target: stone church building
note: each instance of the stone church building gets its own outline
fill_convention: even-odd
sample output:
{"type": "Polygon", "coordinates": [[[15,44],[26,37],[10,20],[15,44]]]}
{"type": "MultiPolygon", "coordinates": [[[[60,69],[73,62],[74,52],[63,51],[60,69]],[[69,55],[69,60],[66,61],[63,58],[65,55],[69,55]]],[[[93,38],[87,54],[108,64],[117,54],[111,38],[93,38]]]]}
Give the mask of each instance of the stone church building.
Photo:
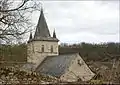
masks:
{"type": "Polygon", "coordinates": [[[37,72],[53,76],[59,78],[64,81],[78,81],[76,80],[81,79],[83,81],[87,81],[91,79],[95,74],[91,71],[85,62],[81,57],[79,54],[79,53],[59,55],[58,46],[58,44],[59,40],[57,39],[55,31],[53,32],[53,36],[51,36],[49,30],[44,16],[43,9],[41,9],[41,11],[40,15],[36,29],[34,36],[33,37],[31,33],[30,36],[28,43],[28,55],[27,60],[28,64],[24,65],[24,68],[28,70],[33,70],[37,72]]]}

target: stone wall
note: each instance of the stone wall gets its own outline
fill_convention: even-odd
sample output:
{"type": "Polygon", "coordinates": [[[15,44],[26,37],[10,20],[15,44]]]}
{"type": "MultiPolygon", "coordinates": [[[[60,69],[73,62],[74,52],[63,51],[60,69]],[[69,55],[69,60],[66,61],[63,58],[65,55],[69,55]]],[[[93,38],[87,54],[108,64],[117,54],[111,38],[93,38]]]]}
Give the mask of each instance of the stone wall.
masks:
{"type": "Polygon", "coordinates": [[[89,80],[95,75],[90,69],[84,61],[79,55],[80,54],[76,54],[77,58],[71,62],[71,64],[67,71],[66,70],[65,75],[64,73],[61,77],[61,79],[65,81],[70,81],[68,82],[72,81],[70,82],[74,81],[78,81],[76,80],[81,79],[83,81],[88,81],[89,80]]]}
{"type": "Polygon", "coordinates": [[[28,56],[27,58],[27,62],[32,62],[33,63],[40,64],[46,56],[54,56],[59,54],[58,49],[58,42],[46,41],[35,41],[28,43],[28,48],[27,52],[28,56]],[[44,53],[42,50],[42,45],[44,45],[44,53]],[[53,46],[53,52],[51,52],[51,46],[53,46]]]}

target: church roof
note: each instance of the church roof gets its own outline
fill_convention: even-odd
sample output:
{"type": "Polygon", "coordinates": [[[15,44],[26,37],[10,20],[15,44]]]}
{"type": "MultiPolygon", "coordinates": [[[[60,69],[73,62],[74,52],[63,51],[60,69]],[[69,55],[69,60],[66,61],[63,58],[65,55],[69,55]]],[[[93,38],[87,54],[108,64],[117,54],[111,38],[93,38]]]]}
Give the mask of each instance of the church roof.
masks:
{"type": "Polygon", "coordinates": [[[36,29],[34,37],[32,40],[42,40],[45,41],[43,40],[54,41],[60,41],[56,38],[51,37],[47,24],[44,16],[43,9],[41,9],[41,11],[40,15],[36,29]]]}
{"type": "Polygon", "coordinates": [[[41,73],[46,74],[57,77],[59,77],[63,74],[64,74],[66,69],[70,66],[72,60],[73,60],[78,56],[75,54],[65,54],[63,55],[53,56],[49,56],[45,58],[41,64],[37,67],[36,71],[41,73]]]}
{"type": "Polygon", "coordinates": [[[50,32],[49,32],[47,24],[43,13],[43,9],[41,9],[41,11],[40,15],[36,29],[36,31],[34,37],[41,37],[39,36],[44,37],[51,37],[50,34],[50,32]]]}

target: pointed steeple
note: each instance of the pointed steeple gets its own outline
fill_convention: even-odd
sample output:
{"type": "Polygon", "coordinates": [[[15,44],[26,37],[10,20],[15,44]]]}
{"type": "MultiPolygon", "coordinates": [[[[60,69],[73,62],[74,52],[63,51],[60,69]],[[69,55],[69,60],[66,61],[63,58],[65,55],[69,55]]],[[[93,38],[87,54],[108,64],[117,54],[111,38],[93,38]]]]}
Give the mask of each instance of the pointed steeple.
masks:
{"type": "Polygon", "coordinates": [[[33,39],[32,38],[32,33],[30,31],[30,35],[29,40],[33,39]]]}
{"type": "Polygon", "coordinates": [[[29,38],[28,43],[32,41],[33,37],[32,39],[32,33],[30,31],[30,35],[29,38]]]}
{"type": "Polygon", "coordinates": [[[56,38],[56,35],[55,30],[54,28],[53,37],[54,38],[56,38]]]}
{"type": "Polygon", "coordinates": [[[39,19],[37,25],[36,30],[34,36],[34,38],[30,41],[53,41],[58,42],[59,41],[56,37],[55,31],[54,33],[54,37],[51,37],[47,24],[44,16],[43,10],[41,7],[41,11],[39,19]]]}
{"type": "Polygon", "coordinates": [[[36,29],[36,31],[34,37],[35,38],[39,37],[43,37],[46,38],[51,37],[50,34],[46,21],[44,16],[43,9],[44,8],[41,8],[41,12],[40,15],[36,29]]]}

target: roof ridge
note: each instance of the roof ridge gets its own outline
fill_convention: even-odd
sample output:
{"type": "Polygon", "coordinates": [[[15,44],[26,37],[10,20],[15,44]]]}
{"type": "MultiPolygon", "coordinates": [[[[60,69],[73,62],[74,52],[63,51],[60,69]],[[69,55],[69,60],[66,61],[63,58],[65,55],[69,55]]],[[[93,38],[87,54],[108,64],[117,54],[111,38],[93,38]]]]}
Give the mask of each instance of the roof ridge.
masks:
{"type": "Polygon", "coordinates": [[[40,62],[39,64],[36,68],[35,71],[37,71],[37,70],[47,58],[49,56],[47,56],[42,60],[41,64],[40,62]]]}

